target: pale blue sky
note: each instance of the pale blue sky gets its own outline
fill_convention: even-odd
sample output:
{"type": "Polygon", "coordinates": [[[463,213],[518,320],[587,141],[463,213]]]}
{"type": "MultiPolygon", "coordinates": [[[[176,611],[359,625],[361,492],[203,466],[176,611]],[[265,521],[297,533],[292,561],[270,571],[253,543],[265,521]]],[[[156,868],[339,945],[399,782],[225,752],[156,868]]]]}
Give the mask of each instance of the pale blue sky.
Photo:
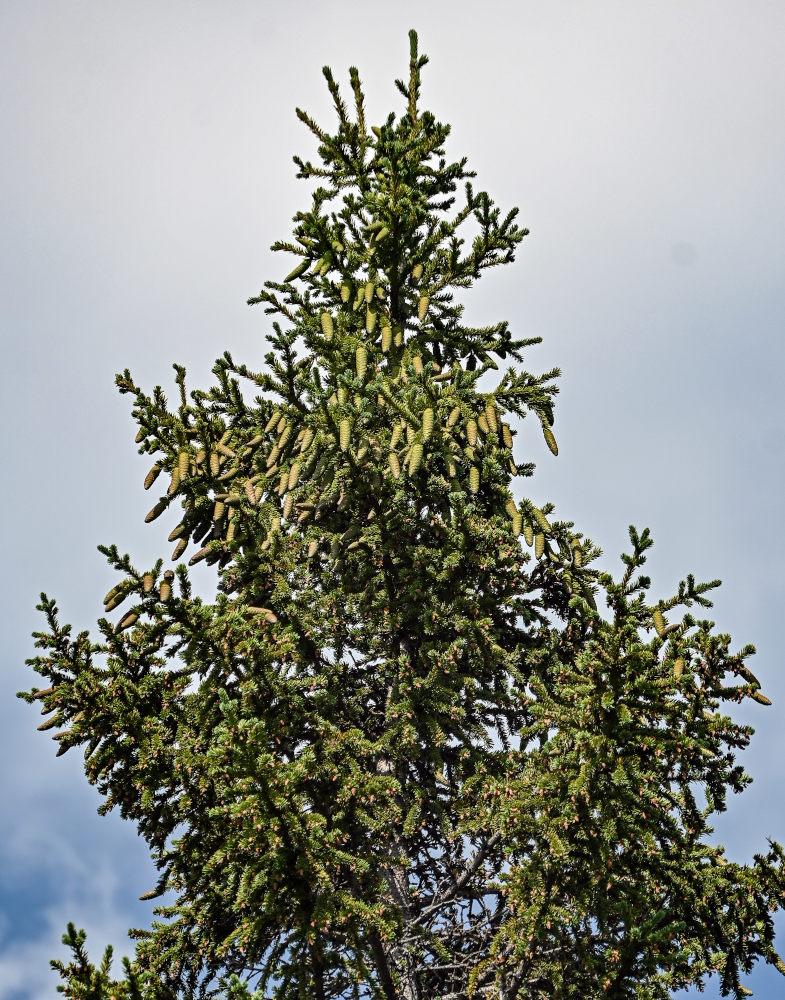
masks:
{"type": "MultiPolygon", "coordinates": [[[[23,661],[31,654],[37,594],[45,588],[78,629],[93,625],[112,577],[94,546],[113,541],[145,565],[168,551],[164,529],[142,524],[150,502],[140,485],[148,462],[136,454],[127,400],[114,390],[113,373],[128,366],[144,385],[171,385],[172,361],[186,364],[193,384],[206,385],[213,360],[226,349],[252,366],[261,364],[268,318],[244,301],[287,269],[267,248],[290,233],[291,217],[308,203],[307,187],[295,179],[291,155],[314,156],[315,146],[293,112],[298,105],[331,124],[322,64],[345,82],[349,65],[359,66],[373,121],[402,106],[392,80],[407,73],[409,27],[415,27],[432,62],[424,72],[423,103],[454,128],[448,152],[478,171],[476,183],[531,229],[514,266],[499,269],[465,296],[468,321],[485,324],[506,317],[517,334],[545,338],[529,360],[534,371],[560,365],[564,372],[555,428],[561,454],[554,460],[533,426],[519,436],[518,453],[539,463],[526,491],[538,502],[551,500],[601,545],[614,568],[630,523],[651,527],[656,543],[649,562],[656,594],[667,595],[685,573],[725,581],[712,616],[737,644],[757,644],[756,670],[775,707],[740,711],[758,730],[745,763],[756,781],[717,826],[731,857],[748,860],[772,836],[784,841],[785,691],[777,637],[783,611],[781,503],[785,457],[785,406],[781,392],[785,306],[785,4],[763,0],[626,2],[361,2],[48,2],[0,3],[0,308],[4,489],[2,605],[6,616],[0,706],[4,760],[0,825],[0,1000],[52,999],[57,977],[47,968],[68,919],[88,929],[95,953],[109,940],[124,954],[126,927],[147,923],[152,907],[136,898],[153,884],[152,867],[132,825],[96,816],[98,798],[82,777],[78,751],[55,761],[53,742],[35,731],[38,713],[12,697],[33,680],[23,661]]],[[[785,984],[764,967],[748,983],[763,1000],[783,996],[785,984]]]]}

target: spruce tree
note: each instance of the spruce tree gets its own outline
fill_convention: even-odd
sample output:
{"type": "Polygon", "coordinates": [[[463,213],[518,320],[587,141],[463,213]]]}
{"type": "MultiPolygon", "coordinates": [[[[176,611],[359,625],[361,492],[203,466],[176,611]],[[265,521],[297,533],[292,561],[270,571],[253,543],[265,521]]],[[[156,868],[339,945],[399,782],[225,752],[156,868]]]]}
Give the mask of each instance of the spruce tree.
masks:
{"type": "Polygon", "coordinates": [[[753,647],[732,651],[729,638],[692,612],[710,606],[707,585],[688,577],[671,597],[654,599],[642,570],[651,538],[632,529],[619,580],[591,567],[600,550],[547,504],[514,496],[513,486],[533,473],[531,434],[514,443],[527,414],[556,454],[552,424],[557,370],[535,376],[521,367],[536,339],[515,338],[505,322],[472,329],[455,297],[490,267],[511,262],[527,231],[473,185],[465,162],[445,158],[449,128],[420,106],[421,71],[426,62],[413,31],[403,113],[369,126],[358,70],[350,69],[351,113],[328,67],[323,70],[338,119],[334,134],[297,110],[319,143],[316,163],[295,158],[300,177],[317,181],[310,208],[294,216],[293,240],[272,246],[297,263],[283,281],[268,281],[255,299],[272,318],[263,371],[221,357],[212,389],[187,392],[185,370],[176,364],[177,402],[171,407],[160,387],[148,395],[126,370],[116,382],[132,399],[140,450],[156,458],[143,486],[160,491],[146,521],[177,511],[172,569],[136,566],[113,545],[101,549],[118,574],[94,639],[60,623],[55,602],[41,595],[46,624],[32,666],[48,683],[20,696],[41,702],[60,755],[83,746],[87,779],[146,839],[160,877],[142,899],[167,895],[151,928],[131,930],[137,948],[121,979],[113,978],[110,948],[98,966],[89,960],[82,931],[69,924],[70,962],[53,961],[68,998],[165,1000],[200,997],[399,1000],[657,998],[718,973],[724,995],[744,996],[740,978],[761,957],[785,970],[774,949],[772,916],[785,894],[782,847],[772,841],[750,866],[733,863],[708,842],[710,816],[750,781],[735,759],[753,732],[727,715],[728,702],[767,701],[746,664],[753,647]],[[195,597],[189,566],[214,566],[214,599],[195,597]]]}

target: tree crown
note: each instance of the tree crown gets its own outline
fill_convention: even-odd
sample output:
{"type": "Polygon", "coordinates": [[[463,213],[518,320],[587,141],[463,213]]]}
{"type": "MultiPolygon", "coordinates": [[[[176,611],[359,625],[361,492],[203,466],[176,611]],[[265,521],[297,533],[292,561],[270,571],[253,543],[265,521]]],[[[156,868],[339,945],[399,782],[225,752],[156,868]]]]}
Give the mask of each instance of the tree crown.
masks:
{"type": "Polygon", "coordinates": [[[420,107],[422,56],[412,31],[408,82],[396,81],[406,110],[369,129],[358,71],[351,68],[352,118],[329,68],[324,71],[339,123],[333,135],[297,110],[319,143],[317,164],[294,157],[301,177],[319,179],[310,210],[295,215],[294,240],[272,246],[299,259],[283,282],[267,281],[255,299],[273,319],[265,370],[256,372],[225,354],[215,365],[216,385],[187,393],[185,369],[175,365],[179,404],[171,408],[160,386],[147,395],[125,371],[116,384],[132,397],[140,450],[157,456],[144,487],[169,479],[147,521],[179,506],[181,518],[170,533],[176,569],[138,568],[112,545],[101,549],[121,576],[104,601],[107,616],[126,603],[116,622],[101,618],[99,642],[60,624],[55,602],[41,595],[47,622],[32,665],[51,685],[21,695],[42,702],[61,753],[84,744],[86,777],[146,838],[160,875],[146,899],[172,894],[149,930],[133,930],[138,948],[121,981],[111,979],[110,952],[98,968],[88,961],[83,935],[69,924],[70,963],[55,962],[71,998],[249,997],[306,998],[659,998],[719,971],[724,991],[744,995],[738,978],[761,956],[785,969],[773,948],[772,913],[785,892],[780,845],[742,867],[706,843],[709,816],[750,781],[734,758],[753,732],[719,711],[722,702],[765,699],[741,652],[690,611],[714,585],[687,579],[670,599],[649,603],[642,569],[651,538],[633,530],[620,581],[591,567],[598,548],[546,505],[512,496],[513,481],[533,475],[533,464],[514,459],[514,420],[533,413],[552,452],[556,369],[538,376],[510,365],[489,389],[480,379],[539,341],[514,338],[506,322],[468,328],[454,296],[490,267],[511,262],[526,232],[471,185],[465,159],[447,163],[448,127],[420,107]],[[194,596],[189,567],[202,562],[218,567],[214,601],[194,596]],[[468,250],[460,234],[468,223],[479,229],[468,250]],[[458,182],[464,182],[464,206],[455,209],[458,182]]]}

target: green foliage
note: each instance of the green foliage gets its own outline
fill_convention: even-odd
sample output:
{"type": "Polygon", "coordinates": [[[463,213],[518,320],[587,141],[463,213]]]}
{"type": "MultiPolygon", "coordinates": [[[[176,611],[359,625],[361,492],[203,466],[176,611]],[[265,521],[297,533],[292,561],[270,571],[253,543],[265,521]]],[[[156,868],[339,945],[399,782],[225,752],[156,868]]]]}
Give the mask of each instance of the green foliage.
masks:
{"type": "Polygon", "coordinates": [[[591,568],[600,550],[544,505],[512,498],[513,479],[532,475],[533,464],[514,460],[511,419],[533,413],[551,451],[556,370],[537,376],[515,367],[489,375],[538,341],[515,339],[504,321],[479,329],[466,327],[454,295],[492,266],[510,262],[526,232],[471,185],[465,159],[448,164],[443,147],[450,131],[419,105],[421,57],[413,31],[405,113],[369,129],[357,70],[351,69],[352,119],[329,69],[324,70],[339,122],[334,135],[297,111],[319,142],[317,165],[295,158],[301,177],[319,179],[310,210],[295,215],[294,241],[273,245],[298,261],[284,282],[267,281],[256,299],[274,319],[264,372],[220,358],[211,390],[186,392],[185,370],[175,365],[180,402],[171,409],[160,387],[148,396],[125,371],[117,387],[133,398],[141,451],[156,456],[144,488],[168,479],[147,521],[177,509],[175,570],[138,569],[112,545],[101,549],[120,576],[107,596],[98,641],[60,624],[55,602],[41,595],[47,626],[32,664],[51,686],[20,695],[42,701],[60,753],[84,745],[86,777],[147,841],[160,875],[143,898],[164,897],[151,928],[131,931],[138,944],[121,981],[110,980],[111,950],[93,967],[72,924],[65,939],[72,963],[53,962],[73,1000],[275,997],[279,1000],[343,998],[657,998],[717,971],[725,994],[744,995],[739,979],[760,956],[784,969],[773,947],[772,917],[785,891],[782,849],[775,843],[749,867],[730,863],[707,841],[709,816],[750,781],[734,760],[753,732],[719,711],[727,701],[767,700],[730,639],[685,609],[710,604],[691,576],[669,600],[646,603],[648,580],[638,574],[651,538],[633,531],[620,582],[591,568]],[[203,561],[218,574],[214,601],[194,597],[189,568],[203,561]],[[454,209],[458,182],[464,182],[465,204],[454,209]],[[597,609],[597,592],[607,599],[608,618],[597,609]]]}

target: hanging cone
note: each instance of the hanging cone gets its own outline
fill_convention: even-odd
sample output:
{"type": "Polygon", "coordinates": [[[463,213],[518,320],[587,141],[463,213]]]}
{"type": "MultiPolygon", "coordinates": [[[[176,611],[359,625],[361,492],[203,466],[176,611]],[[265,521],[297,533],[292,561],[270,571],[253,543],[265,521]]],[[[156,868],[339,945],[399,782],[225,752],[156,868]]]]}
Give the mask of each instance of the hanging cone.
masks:
{"type": "Polygon", "coordinates": [[[210,551],[210,546],[208,544],[195,553],[190,559],[188,565],[192,566],[196,564],[207,556],[210,551]]]}
{"type": "Polygon", "coordinates": [[[311,428],[307,428],[304,432],[300,447],[300,453],[305,454],[310,447],[314,439],[314,433],[311,428]]]}
{"type": "Polygon", "coordinates": [[[310,262],[309,260],[305,260],[297,265],[284,279],[284,284],[292,281],[304,273],[308,269],[310,262]]]}
{"type": "Polygon", "coordinates": [[[367,365],[367,348],[363,345],[359,345],[356,350],[356,371],[358,379],[363,380],[365,376],[367,365]]]}
{"type": "Polygon", "coordinates": [[[117,626],[115,630],[118,634],[134,625],[138,621],[139,615],[135,612],[129,612],[121,621],[117,626]]]}
{"type": "Polygon", "coordinates": [[[166,509],[167,505],[165,501],[159,501],[148,513],[145,518],[145,522],[149,523],[154,520],[166,509]]]}
{"type": "Polygon", "coordinates": [[[339,442],[341,450],[345,452],[348,450],[350,438],[350,422],[348,418],[343,418],[340,423],[339,432],[339,442]]]}
{"type": "Polygon", "coordinates": [[[147,474],[144,481],[144,489],[147,490],[151,487],[161,472],[161,468],[159,464],[154,464],[147,474]]]}
{"type": "Polygon", "coordinates": [[[551,527],[542,511],[532,504],[532,511],[537,522],[545,534],[551,534],[551,527]]]}
{"type": "Polygon", "coordinates": [[[185,522],[180,522],[173,530],[168,537],[168,541],[172,542],[177,540],[184,533],[185,529],[185,522]]]}
{"type": "Polygon", "coordinates": [[[272,610],[262,607],[248,606],[248,611],[252,613],[263,617],[266,622],[273,623],[277,622],[278,618],[272,610]]]}

